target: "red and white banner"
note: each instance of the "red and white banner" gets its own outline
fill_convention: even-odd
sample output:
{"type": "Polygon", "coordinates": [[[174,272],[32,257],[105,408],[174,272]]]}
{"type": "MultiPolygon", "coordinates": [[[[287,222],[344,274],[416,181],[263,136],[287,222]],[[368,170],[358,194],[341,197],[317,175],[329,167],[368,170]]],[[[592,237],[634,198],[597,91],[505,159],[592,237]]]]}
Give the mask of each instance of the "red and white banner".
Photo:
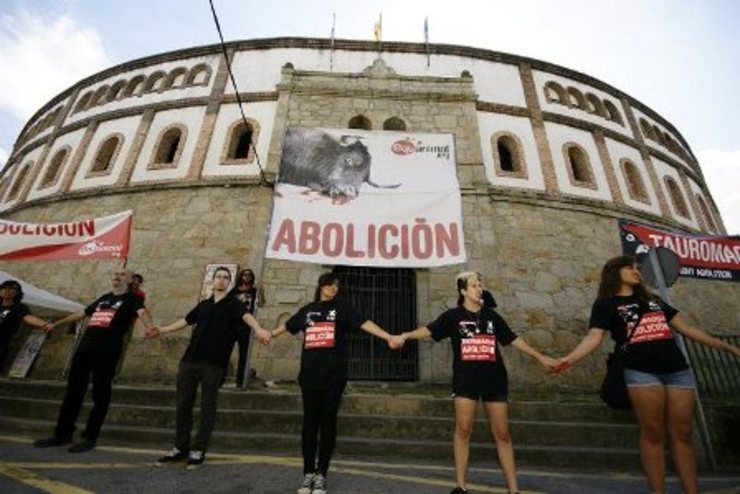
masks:
{"type": "Polygon", "coordinates": [[[645,225],[624,220],[620,220],[619,225],[622,243],[623,253],[630,255],[638,255],[646,252],[651,247],[664,247],[672,250],[678,255],[681,265],[680,275],[686,277],[728,281],[740,281],[740,237],[680,234],[657,229],[645,225]]]}
{"type": "Polygon", "coordinates": [[[351,129],[323,129],[289,128],[285,136],[266,257],[324,264],[396,267],[433,267],[466,262],[461,212],[460,190],[457,179],[453,136],[448,134],[413,134],[394,132],[373,132],[351,129]]]}
{"type": "Polygon", "coordinates": [[[126,258],[128,254],[132,221],[132,210],[105,217],[61,223],[48,223],[44,224],[22,223],[0,220],[0,260],[60,260],[71,259],[75,260],[117,258],[126,258]]]}

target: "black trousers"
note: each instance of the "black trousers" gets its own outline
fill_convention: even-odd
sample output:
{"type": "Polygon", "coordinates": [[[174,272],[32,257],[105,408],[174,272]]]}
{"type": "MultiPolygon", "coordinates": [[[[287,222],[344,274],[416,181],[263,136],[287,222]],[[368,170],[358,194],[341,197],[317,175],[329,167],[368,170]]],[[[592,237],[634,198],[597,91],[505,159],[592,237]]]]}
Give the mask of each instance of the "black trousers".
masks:
{"type": "Polygon", "coordinates": [[[112,392],[112,383],[120,353],[84,351],[75,353],[68,377],[65,396],[60,409],[54,434],[58,436],[64,436],[71,435],[75,429],[75,423],[79,415],[91,378],[93,386],[92,394],[93,402],[93,407],[89,415],[84,433],[85,438],[93,441],[97,440],[109,408],[112,392]]]}
{"type": "Polygon", "coordinates": [[[217,403],[219,390],[224,373],[224,369],[215,365],[196,362],[180,362],[177,378],[177,397],[176,436],[175,445],[180,451],[189,452],[191,449],[195,451],[206,451],[215,424],[217,412],[217,403]],[[190,440],[193,421],[193,409],[199,384],[201,388],[201,415],[198,430],[192,445],[190,440]]]}
{"type": "Polygon", "coordinates": [[[248,351],[251,338],[251,332],[247,330],[248,331],[239,331],[237,336],[238,352],[238,362],[236,372],[236,387],[243,387],[246,368],[248,351]]]}
{"type": "Polygon", "coordinates": [[[302,448],[304,463],[304,474],[318,472],[326,476],[336,443],[337,429],[337,416],[346,381],[330,388],[319,390],[309,390],[302,388],[303,407],[302,448]],[[316,462],[318,452],[318,465],[316,462]]]}

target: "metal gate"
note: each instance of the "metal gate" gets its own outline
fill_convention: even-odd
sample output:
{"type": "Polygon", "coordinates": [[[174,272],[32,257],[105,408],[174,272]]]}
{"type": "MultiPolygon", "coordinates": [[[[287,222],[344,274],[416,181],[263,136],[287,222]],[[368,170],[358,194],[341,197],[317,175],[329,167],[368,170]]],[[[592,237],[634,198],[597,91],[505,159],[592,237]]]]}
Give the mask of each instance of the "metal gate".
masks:
{"type": "MultiPolygon", "coordinates": [[[[415,272],[409,269],[376,268],[339,266],[334,269],[340,280],[340,297],[352,304],[363,317],[373,321],[393,335],[416,328],[416,293],[415,272]]],[[[349,364],[349,378],[355,380],[413,381],[418,379],[418,345],[416,341],[408,341],[400,351],[389,350],[387,343],[363,331],[356,331],[350,335],[349,364]]]]}

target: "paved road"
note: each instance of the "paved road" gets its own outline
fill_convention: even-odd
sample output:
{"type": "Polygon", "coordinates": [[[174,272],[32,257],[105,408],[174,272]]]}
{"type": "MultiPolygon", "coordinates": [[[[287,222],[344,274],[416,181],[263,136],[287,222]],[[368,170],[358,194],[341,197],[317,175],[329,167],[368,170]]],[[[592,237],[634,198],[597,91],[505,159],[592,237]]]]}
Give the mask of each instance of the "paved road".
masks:
{"type": "MultiPolygon", "coordinates": [[[[198,470],[188,471],[181,465],[163,468],[154,468],[151,462],[165,451],[102,445],[92,452],[81,454],[68,454],[65,448],[37,449],[30,446],[31,437],[0,436],[0,494],[27,494],[45,492],[61,494],[106,493],[164,494],[173,493],[232,493],[279,494],[294,493],[301,478],[300,458],[259,454],[209,454],[205,465],[198,470]]],[[[448,494],[452,488],[454,475],[450,465],[418,462],[371,462],[337,458],[332,465],[329,480],[329,493],[334,494],[448,494]]],[[[643,478],[633,474],[533,470],[525,469],[518,472],[522,493],[583,494],[622,494],[647,492],[643,478]]],[[[485,466],[470,468],[470,493],[505,493],[503,477],[492,462],[485,466]]],[[[706,475],[702,477],[703,494],[721,494],[740,493],[740,474],[732,475],[706,475]]],[[[669,493],[679,493],[680,489],[675,479],[671,479],[669,493]]]]}

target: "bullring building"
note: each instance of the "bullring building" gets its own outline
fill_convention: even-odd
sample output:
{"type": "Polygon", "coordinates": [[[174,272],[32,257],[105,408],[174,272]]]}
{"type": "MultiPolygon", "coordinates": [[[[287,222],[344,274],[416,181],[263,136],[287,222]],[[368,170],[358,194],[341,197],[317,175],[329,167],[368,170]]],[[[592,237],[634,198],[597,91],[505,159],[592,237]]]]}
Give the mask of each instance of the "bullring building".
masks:
{"type": "MultiPolygon", "coordinates": [[[[524,57],[463,46],[402,43],[363,41],[291,38],[233,41],[226,46],[239,93],[235,93],[220,45],[196,47],[130,61],[92,75],[60,93],[36,112],[20,133],[0,181],[0,209],[5,219],[23,222],[63,222],[133,210],[133,232],[129,266],[146,276],[147,303],[157,322],[166,323],[182,317],[198,298],[205,265],[223,262],[253,268],[265,287],[267,303],[256,315],[265,328],[273,328],[311,299],[317,275],[331,269],[339,273],[348,296],[369,318],[396,332],[426,324],[455,302],[454,273],[466,268],[483,273],[504,317],[516,331],[547,354],[562,355],[583,336],[603,261],[621,251],[616,220],[624,218],[675,231],[724,233],[723,224],[694,153],[677,128],[650,107],[602,81],[567,68],[524,57]],[[266,245],[286,130],[294,127],[453,135],[467,262],[431,269],[325,265],[265,257],[266,245]]],[[[438,382],[450,380],[450,347],[424,341],[391,355],[381,344],[357,335],[351,350],[351,379],[438,382]]],[[[4,263],[2,268],[48,290],[85,303],[108,288],[113,261],[4,263]]],[[[682,279],[674,289],[674,302],[697,324],[722,333],[737,326],[737,285],[682,279]]],[[[172,382],[188,334],[148,343],[137,326],[125,359],[120,380],[132,382],[172,382]]],[[[287,338],[253,352],[252,365],[265,379],[295,379],[301,342],[287,338]]],[[[72,337],[67,335],[48,342],[34,371],[39,378],[59,375],[72,337]]],[[[536,364],[512,353],[507,361],[511,381],[536,385],[545,379],[536,364]]],[[[576,384],[588,382],[602,359],[592,359],[569,374],[549,379],[549,383],[576,384]]]]}

